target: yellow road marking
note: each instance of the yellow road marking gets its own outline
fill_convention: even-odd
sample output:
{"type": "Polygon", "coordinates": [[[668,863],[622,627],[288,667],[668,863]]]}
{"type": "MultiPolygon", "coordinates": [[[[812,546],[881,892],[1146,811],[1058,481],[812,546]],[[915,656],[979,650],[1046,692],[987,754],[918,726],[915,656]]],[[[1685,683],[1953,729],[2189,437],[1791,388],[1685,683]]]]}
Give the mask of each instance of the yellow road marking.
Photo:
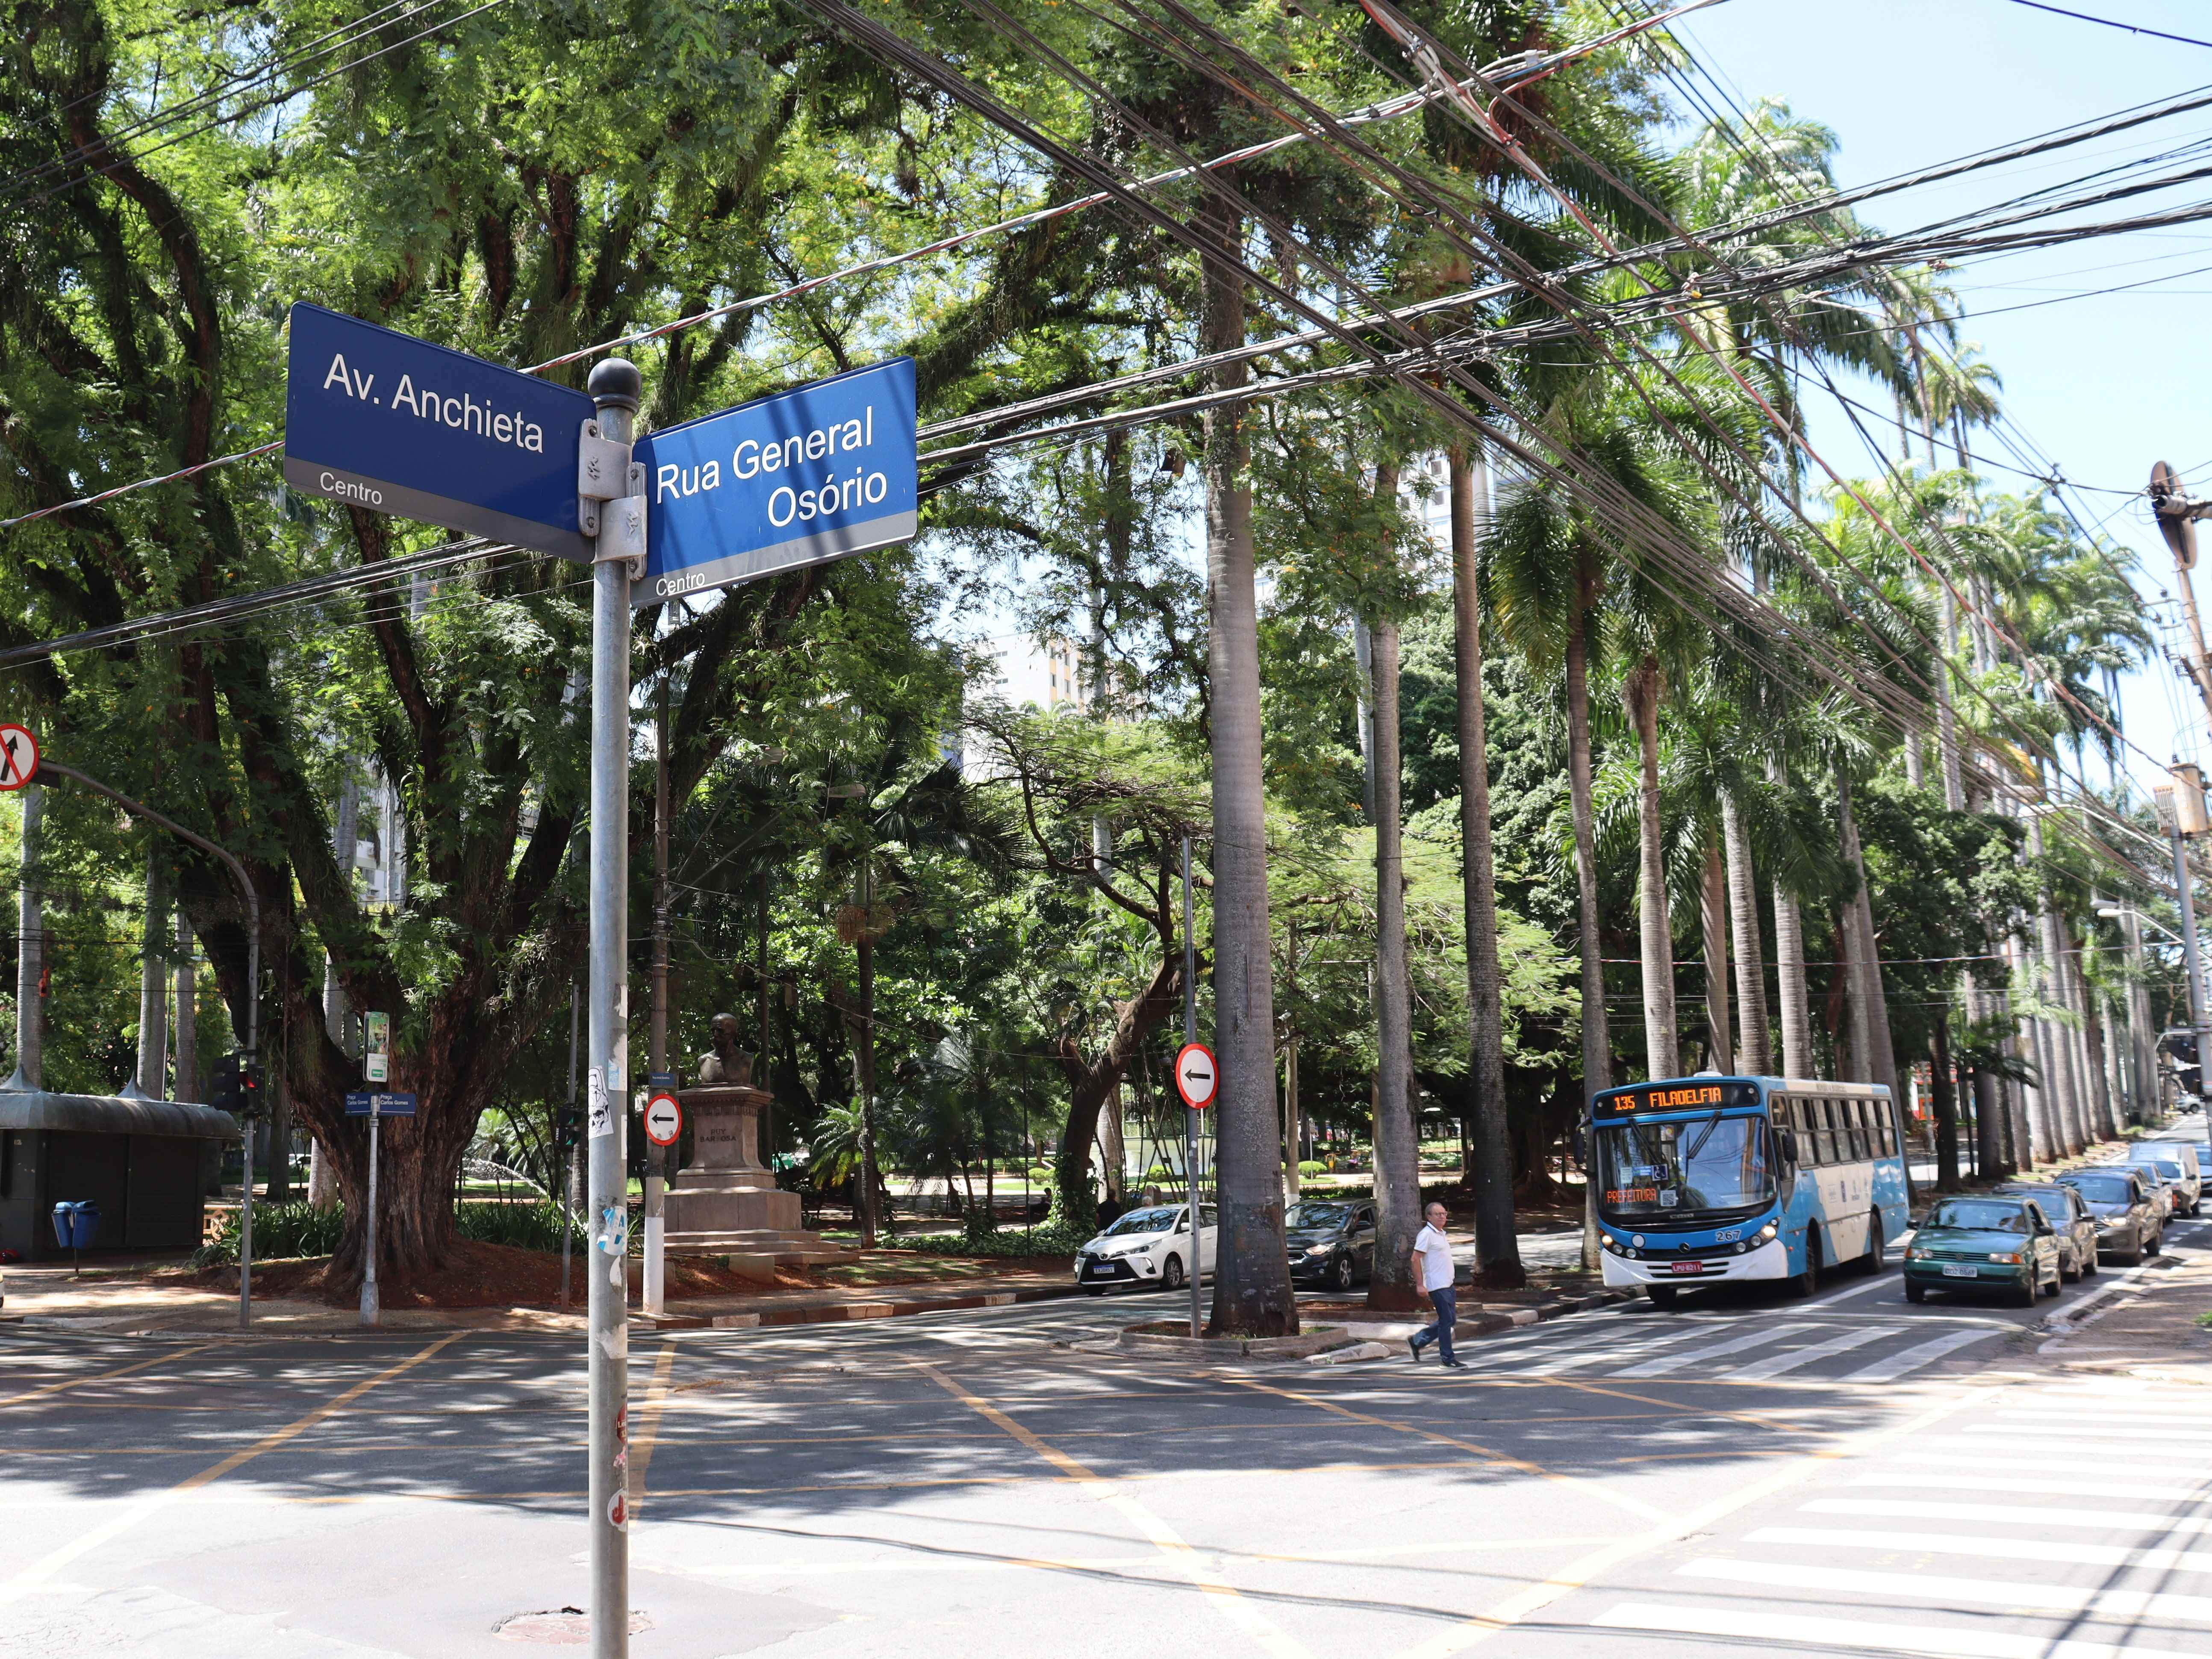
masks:
{"type": "Polygon", "coordinates": [[[676,1351],[675,1333],[670,1333],[665,1339],[657,1357],[647,1397],[629,1437],[625,1490],[628,1502],[634,1511],[646,1493],[647,1476],[669,1389],[669,1381],[676,1351]]]}
{"type": "Polygon", "coordinates": [[[0,1406],[15,1407],[52,1394],[138,1372],[224,1345],[210,1342],[165,1352],[154,1358],[93,1376],[71,1377],[30,1389],[1,1402],[0,1406]]]}
{"type": "Polygon", "coordinates": [[[1614,1492],[1601,1483],[1558,1473],[1534,1462],[1492,1448],[1415,1425],[1359,1412],[1321,1397],[1240,1376],[1224,1376],[1220,1379],[1243,1388],[1278,1396],[1365,1425],[1384,1428],[1451,1447],[1552,1482],[1583,1491],[1589,1496],[1650,1520],[1668,1520],[1668,1512],[1630,1494],[1614,1492]]]}
{"type": "Polygon", "coordinates": [[[162,1509],[303,1434],[369,1391],[392,1381],[425,1361],[468,1333],[455,1333],[441,1339],[406,1359],[354,1386],[295,1420],[147,1500],[133,1505],[24,1569],[0,1589],[0,1605],[4,1605],[40,1587],[62,1568],[118,1536],[162,1509]]]}
{"type": "Polygon", "coordinates": [[[1053,1447],[988,1401],[967,1390],[945,1372],[923,1362],[912,1362],[924,1376],[1070,1479],[1094,1489],[1100,1501],[1119,1512],[1235,1626],[1275,1659],[1311,1659],[1307,1649],[1272,1621],[1164,1520],[1139,1500],[1116,1489],[1116,1484],[1053,1447]]]}

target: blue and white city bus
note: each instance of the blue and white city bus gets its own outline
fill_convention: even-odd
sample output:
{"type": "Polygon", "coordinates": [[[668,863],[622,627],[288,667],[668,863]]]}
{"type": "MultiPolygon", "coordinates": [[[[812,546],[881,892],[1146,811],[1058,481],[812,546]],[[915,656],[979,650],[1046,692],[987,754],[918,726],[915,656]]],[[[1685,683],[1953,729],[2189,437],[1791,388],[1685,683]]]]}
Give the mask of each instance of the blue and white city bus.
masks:
{"type": "Polygon", "coordinates": [[[1603,1091],[1592,1098],[1586,1166],[1595,1185],[1605,1284],[1644,1287],[1655,1305],[1669,1306],[1681,1287],[1728,1281],[1784,1279],[1801,1295],[1813,1291],[1824,1268],[1853,1261],[1875,1270],[1909,1223],[1904,1131],[1886,1086],[1807,1079],[1708,1075],[1641,1084],[1603,1091]]]}

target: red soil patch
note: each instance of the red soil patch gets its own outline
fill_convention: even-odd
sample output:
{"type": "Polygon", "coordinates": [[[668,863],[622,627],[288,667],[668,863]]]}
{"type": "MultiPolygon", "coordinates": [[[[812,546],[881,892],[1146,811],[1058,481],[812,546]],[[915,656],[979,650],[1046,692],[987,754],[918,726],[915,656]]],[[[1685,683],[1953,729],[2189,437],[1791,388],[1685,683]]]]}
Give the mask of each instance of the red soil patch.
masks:
{"type": "MultiPolygon", "coordinates": [[[[380,1273],[379,1298],[386,1308],[448,1309],[520,1306],[558,1307],[562,1268],[559,1255],[457,1238],[444,1267],[429,1273],[380,1273]]],[[[260,1295],[319,1299],[330,1306],[351,1306],[359,1301],[359,1281],[334,1272],[330,1258],[307,1258],[254,1264],[254,1286],[260,1295]]],[[[742,1295],[771,1288],[814,1288],[817,1282],[794,1269],[779,1269],[775,1287],[697,1259],[672,1258],[665,1266],[670,1298],[742,1295]]],[[[239,1276],[234,1267],[179,1275],[185,1283],[234,1291],[239,1276]]],[[[571,1306],[580,1306],[588,1293],[584,1275],[593,1268],[593,1254],[580,1250],[572,1260],[571,1306]]]]}

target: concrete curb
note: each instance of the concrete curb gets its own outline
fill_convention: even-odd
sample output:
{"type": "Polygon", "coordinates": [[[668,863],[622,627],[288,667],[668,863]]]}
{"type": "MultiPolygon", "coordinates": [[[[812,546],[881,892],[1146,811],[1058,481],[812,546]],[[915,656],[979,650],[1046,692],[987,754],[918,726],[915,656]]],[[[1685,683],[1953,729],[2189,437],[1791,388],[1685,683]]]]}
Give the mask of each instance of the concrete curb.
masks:
{"type": "Polygon", "coordinates": [[[837,1303],[801,1304],[718,1314],[675,1312],[653,1320],[635,1312],[629,1316],[632,1327],[654,1330],[717,1328],[728,1329],[859,1322],[936,1312],[1010,1305],[1064,1298],[1076,1294],[1074,1286],[1043,1285],[1012,1290],[931,1297],[884,1297],[837,1303]]]}
{"type": "Polygon", "coordinates": [[[1217,1360],[1236,1358],[1279,1360],[1307,1358],[1347,1344],[1350,1336],[1341,1327],[1325,1327],[1294,1336],[1252,1339],[1206,1338],[1144,1332],[1132,1328],[1122,1330],[1116,1345],[1121,1348],[1217,1360]]]}

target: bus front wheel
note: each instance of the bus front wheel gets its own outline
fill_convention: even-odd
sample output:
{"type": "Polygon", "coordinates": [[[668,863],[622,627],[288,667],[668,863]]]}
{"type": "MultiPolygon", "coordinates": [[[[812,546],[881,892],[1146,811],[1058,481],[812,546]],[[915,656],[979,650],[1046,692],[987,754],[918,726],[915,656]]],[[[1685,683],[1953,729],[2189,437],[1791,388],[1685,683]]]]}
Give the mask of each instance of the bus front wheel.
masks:
{"type": "Polygon", "coordinates": [[[1796,1297],[1808,1297],[1816,1292],[1820,1286],[1821,1267],[1821,1254],[1818,1234],[1808,1231],[1805,1248],[1805,1268],[1789,1281],[1790,1295],[1796,1297]]]}

